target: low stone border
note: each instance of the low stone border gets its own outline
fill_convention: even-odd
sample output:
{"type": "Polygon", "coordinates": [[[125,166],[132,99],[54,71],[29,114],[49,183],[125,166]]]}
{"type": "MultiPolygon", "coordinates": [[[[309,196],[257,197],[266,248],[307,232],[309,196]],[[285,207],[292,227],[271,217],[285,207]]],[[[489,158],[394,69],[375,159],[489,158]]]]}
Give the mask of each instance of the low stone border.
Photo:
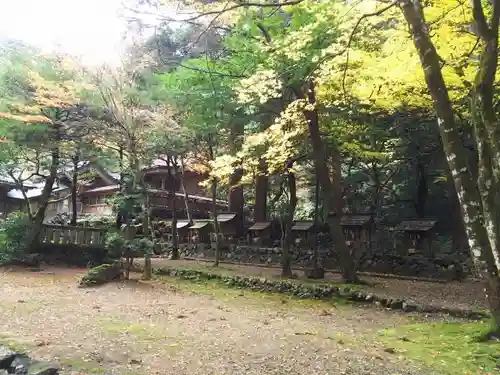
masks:
{"type": "Polygon", "coordinates": [[[11,374],[22,375],[59,375],[59,366],[51,363],[30,359],[26,354],[13,351],[7,347],[0,346],[0,375],[7,375],[11,374]]]}
{"type": "Polygon", "coordinates": [[[343,298],[349,301],[366,304],[372,304],[386,308],[408,312],[434,313],[445,314],[454,317],[472,320],[479,320],[489,318],[489,315],[483,312],[463,309],[452,309],[428,305],[421,305],[401,299],[393,299],[355,290],[348,287],[344,287],[340,288],[332,284],[316,285],[311,285],[285,280],[275,280],[255,277],[224,275],[211,272],[185,268],[165,267],[167,268],[157,268],[152,271],[156,275],[177,277],[186,280],[215,280],[230,287],[243,288],[261,292],[266,292],[281,293],[304,299],[311,299],[328,300],[334,298],[343,298]]]}

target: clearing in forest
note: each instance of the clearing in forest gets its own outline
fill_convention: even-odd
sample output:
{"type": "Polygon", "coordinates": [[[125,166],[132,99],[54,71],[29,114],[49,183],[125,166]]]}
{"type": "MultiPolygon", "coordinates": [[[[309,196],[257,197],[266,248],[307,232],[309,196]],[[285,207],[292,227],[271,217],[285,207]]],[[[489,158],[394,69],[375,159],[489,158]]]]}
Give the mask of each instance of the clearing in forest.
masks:
{"type": "Polygon", "coordinates": [[[174,374],[285,374],[289,375],[310,373],[321,374],[383,375],[387,374],[426,375],[441,373],[421,368],[418,364],[409,362],[396,347],[389,348],[379,340],[381,330],[422,321],[421,317],[370,308],[366,309],[345,305],[334,305],[316,301],[300,301],[277,295],[269,295],[222,288],[216,285],[182,282],[171,279],[148,282],[126,282],[109,284],[98,288],[80,289],[75,286],[83,271],[54,269],[41,272],[0,272],[0,292],[3,300],[0,306],[0,341],[29,351],[34,358],[57,360],[64,368],[64,374],[127,374],[131,375],[174,374]]]}

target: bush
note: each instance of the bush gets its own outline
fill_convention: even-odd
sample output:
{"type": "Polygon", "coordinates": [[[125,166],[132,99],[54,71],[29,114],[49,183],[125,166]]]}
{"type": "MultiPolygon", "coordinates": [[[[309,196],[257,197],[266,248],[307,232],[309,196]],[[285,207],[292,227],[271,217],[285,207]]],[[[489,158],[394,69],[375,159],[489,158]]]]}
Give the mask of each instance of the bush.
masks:
{"type": "Polygon", "coordinates": [[[119,263],[115,263],[111,264],[103,264],[99,266],[89,269],[86,275],[84,275],[80,281],[79,285],[80,287],[101,285],[113,281],[120,280],[122,276],[122,272],[121,267],[119,263]]]}
{"type": "Polygon", "coordinates": [[[105,244],[109,257],[113,259],[120,259],[125,258],[126,262],[125,269],[125,276],[128,280],[129,272],[132,267],[134,258],[153,254],[154,246],[153,242],[146,238],[135,238],[131,240],[127,240],[122,232],[113,231],[106,234],[105,244]]]}
{"type": "Polygon", "coordinates": [[[127,242],[124,237],[120,232],[113,231],[106,234],[105,242],[105,246],[108,252],[108,256],[113,259],[119,259],[123,257],[126,250],[127,242]]]}
{"type": "Polygon", "coordinates": [[[0,221],[0,264],[10,263],[11,262],[21,260],[27,255],[27,245],[26,241],[28,232],[30,228],[30,221],[27,214],[20,212],[15,212],[10,214],[4,219],[0,221]]]}

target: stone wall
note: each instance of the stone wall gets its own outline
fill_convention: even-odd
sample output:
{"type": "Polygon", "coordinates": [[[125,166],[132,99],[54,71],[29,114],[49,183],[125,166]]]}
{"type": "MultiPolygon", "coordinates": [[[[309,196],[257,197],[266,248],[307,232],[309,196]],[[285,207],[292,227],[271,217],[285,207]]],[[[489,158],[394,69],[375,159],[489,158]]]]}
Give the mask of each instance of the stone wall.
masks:
{"type": "MultiPolygon", "coordinates": [[[[360,257],[359,266],[360,271],[400,275],[405,276],[450,279],[461,279],[470,274],[471,265],[467,256],[458,257],[457,255],[442,255],[432,259],[427,257],[416,255],[411,256],[398,254],[392,251],[374,251],[370,254],[366,253],[360,257]]],[[[245,245],[226,245],[221,248],[221,259],[229,262],[268,265],[279,265],[281,261],[281,251],[280,247],[267,248],[245,245]]],[[[181,244],[180,249],[181,258],[215,259],[215,251],[213,247],[208,245],[191,245],[181,244]]],[[[293,248],[291,252],[293,265],[301,267],[312,267],[314,263],[314,253],[313,249],[293,248]]],[[[318,263],[326,269],[338,269],[338,258],[336,252],[330,248],[318,248],[318,263]]],[[[166,256],[171,252],[166,249],[166,256]]]]}
{"type": "Polygon", "coordinates": [[[65,264],[80,267],[85,267],[89,264],[93,264],[96,265],[101,264],[107,261],[107,253],[106,249],[99,247],[85,247],[69,244],[42,244],[37,250],[38,261],[39,260],[49,264],[65,264]]]}

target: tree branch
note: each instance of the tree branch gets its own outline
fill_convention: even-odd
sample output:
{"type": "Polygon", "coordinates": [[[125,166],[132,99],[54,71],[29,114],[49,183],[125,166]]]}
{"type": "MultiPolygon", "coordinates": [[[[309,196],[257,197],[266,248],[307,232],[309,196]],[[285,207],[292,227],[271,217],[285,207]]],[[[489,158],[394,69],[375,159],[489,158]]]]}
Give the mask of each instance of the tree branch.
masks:
{"type": "MultiPolygon", "coordinates": [[[[477,34],[482,40],[486,41],[489,39],[491,31],[488,25],[484,12],[482,5],[481,0],[472,0],[472,12],[477,34]]],[[[499,1],[495,1],[496,4],[499,1]]]]}

